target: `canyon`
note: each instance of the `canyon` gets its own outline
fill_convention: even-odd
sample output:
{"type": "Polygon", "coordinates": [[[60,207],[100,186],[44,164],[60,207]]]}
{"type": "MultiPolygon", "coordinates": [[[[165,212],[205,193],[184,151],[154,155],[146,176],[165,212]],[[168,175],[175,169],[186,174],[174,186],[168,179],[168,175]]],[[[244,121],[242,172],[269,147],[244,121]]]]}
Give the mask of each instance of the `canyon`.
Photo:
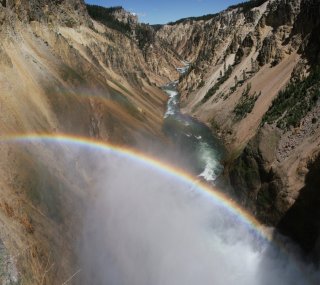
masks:
{"type": "Polygon", "coordinates": [[[165,40],[186,59],[193,63],[187,75],[180,78],[179,87],[183,112],[190,114],[209,125],[221,138],[228,150],[225,173],[236,190],[235,194],[242,204],[259,218],[264,224],[277,225],[282,232],[291,236],[307,250],[314,253],[319,243],[319,229],[316,225],[319,218],[317,192],[317,176],[312,176],[313,170],[318,168],[320,135],[319,128],[319,81],[317,76],[319,60],[319,38],[316,34],[319,27],[318,15],[320,7],[318,1],[249,1],[246,5],[240,4],[216,15],[182,20],[163,27],[157,34],[160,39],[165,40]],[[301,210],[302,203],[309,209],[301,210]],[[304,237],[311,234],[312,240],[304,237]]]}
{"type": "MultiPolygon", "coordinates": [[[[87,5],[81,0],[1,0],[0,5],[0,135],[4,142],[0,143],[1,160],[0,177],[1,264],[5,271],[0,276],[2,284],[64,284],[78,269],[72,244],[81,228],[84,212],[83,201],[90,200],[90,193],[80,189],[90,189],[91,180],[86,175],[87,168],[94,167],[94,162],[86,163],[74,155],[71,170],[56,160],[57,153],[51,149],[41,151],[41,160],[36,160],[33,147],[18,143],[10,143],[10,137],[50,134],[89,138],[149,153],[172,143],[163,131],[164,117],[168,97],[161,87],[175,80],[180,96],[181,111],[206,124],[225,146],[227,154],[223,162],[225,168],[223,174],[225,190],[263,224],[274,227],[294,240],[315,263],[320,255],[319,198],[320,138],[319,67],[320,61],[319,22],[320,4],[315,0],[255,0],[233,6],[217,14],[180,20],[166,25],[152,26],[139,23],[136,17],[121,8],[107,9],[87,5]],[[187,62],[191,64],[185,74],[179,74],[176,68],[183,68],[187,62]],[[74,184],[74,175],[79,175],[79,181],[74,184]]],[[[63,152],[70,153],[67,146],[63,152]]]]}

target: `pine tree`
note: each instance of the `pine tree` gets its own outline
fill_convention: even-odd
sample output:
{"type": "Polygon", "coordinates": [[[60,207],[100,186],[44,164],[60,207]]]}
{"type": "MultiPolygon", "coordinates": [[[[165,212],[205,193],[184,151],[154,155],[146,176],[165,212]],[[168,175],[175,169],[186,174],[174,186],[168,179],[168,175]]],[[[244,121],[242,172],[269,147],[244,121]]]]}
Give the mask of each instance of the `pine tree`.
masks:
{"type": "Polygon", "coordinates": [[[243,81],[247,80],[246,79],[246,72],[247,71],[243,70],[243,81]]]}
{"type": "Polygon", "coordinates": [[[252,72],[256,72],[256,64],[253,58],[251,58],[251,66],[252,72]]]}

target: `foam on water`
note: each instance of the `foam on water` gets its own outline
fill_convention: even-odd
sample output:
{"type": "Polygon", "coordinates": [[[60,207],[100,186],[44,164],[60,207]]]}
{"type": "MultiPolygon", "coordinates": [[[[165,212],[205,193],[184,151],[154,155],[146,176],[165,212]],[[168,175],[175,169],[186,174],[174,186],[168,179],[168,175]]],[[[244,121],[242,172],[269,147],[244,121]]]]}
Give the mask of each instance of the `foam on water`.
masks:
{"type": "Polygon", "coordinates": [[[178,92],[173,90],[167,89],[165,89],[166,93],[168,94],[169,98],[167,105],[167,109],[165,114],[164,117],[167,118],[176,114],[178,110],[179,99],[178,98],[178,92]]]}
{"type": "Polygon", "coordinates": [[[200,158],[201,160],[205,162],[205,167],[204,171],[200,174],[197,176],[202,177],[207,181],[215,181],[220,174],[222,173],[223,169],[222,165],[220,164],[216,154],[214,150],[205,142],[200,142],[199,146],[200,150],[199,152],[200,158]]]}

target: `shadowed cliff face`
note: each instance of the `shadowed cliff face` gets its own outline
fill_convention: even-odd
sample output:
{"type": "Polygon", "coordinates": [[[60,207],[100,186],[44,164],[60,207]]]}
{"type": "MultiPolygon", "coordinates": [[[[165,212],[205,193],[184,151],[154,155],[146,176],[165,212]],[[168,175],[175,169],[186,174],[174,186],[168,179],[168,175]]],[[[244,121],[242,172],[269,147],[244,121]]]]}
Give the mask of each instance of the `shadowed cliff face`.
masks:
{"type": "Polygon", "coordinates": [[[302,46],[301,50],[307,57],[310,64],[320,64],[320,42],[319,37],[317,32],[320,27],[320,21],[319,17],[320,13],[320,3],[315,0],[309,0],[311,1],[303,0],[301,6],[301,12],[295,24],[294,32],[299,32],[308,39],[305,45],[302,46]]]}
{"type": "Polygon", "coordinates": [[[316,250],[319,242],[320,226],[320,184],[320,157],[317,157],[314,161],[309,163],[308,167],[309,171],[307,175],[306,174],[305,186],[300,190],[299,195],[292,207],[288,210],[277,226],[280,232],[289,236],[310,254],[315,255],[320,254],[316,250]]]}
{"type": "Polygon", "coordinates": [[[270,128],[266,128],[257,135],[248,145],[244,150],[241,156],[234,161],[230,167],[230,176],[231,182],[235,189],[239,200],[248,209],[258,217],[264,224],[275,225],[291,205],[286,200],[286,196],[282,192],[285,187],[284,176],[271,166],[276,157],[275,151],[280,139],[280,133],[270,128]]]}

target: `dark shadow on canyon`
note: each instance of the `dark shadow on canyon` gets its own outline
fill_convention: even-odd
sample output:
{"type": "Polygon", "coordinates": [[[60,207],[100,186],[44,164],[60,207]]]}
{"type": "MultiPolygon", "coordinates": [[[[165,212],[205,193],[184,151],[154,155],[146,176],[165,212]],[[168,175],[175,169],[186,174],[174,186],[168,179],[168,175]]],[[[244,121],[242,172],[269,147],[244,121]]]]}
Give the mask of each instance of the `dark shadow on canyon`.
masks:
{"type": "Polygon", "coordinates": [[[313,255],[317,255],[317,247],[319,247],[319,240],[318,240],[320,229],[320,197],[319,193],[320,189],[320,155],[315,161],[309,164],[309,172],[306,177],[306,185],[300,192],[299,196],[295,203],[278,224],[277,227],[279,231],[283,234],[291,237],[294,241],[298,243],[307,254],[313,255]]]}

